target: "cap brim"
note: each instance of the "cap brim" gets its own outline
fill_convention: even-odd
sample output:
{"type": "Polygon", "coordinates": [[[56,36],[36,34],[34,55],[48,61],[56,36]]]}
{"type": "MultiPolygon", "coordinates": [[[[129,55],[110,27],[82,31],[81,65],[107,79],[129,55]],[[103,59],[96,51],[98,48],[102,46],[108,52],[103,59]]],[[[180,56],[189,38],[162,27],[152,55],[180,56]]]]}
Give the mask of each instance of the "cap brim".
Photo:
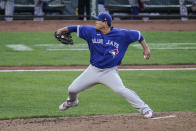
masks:
{"type": "Polygon", "coordinates": [[[99,17],[97,16],[91,16],[94,18],[92,19],[99,20],[99,17]]]}

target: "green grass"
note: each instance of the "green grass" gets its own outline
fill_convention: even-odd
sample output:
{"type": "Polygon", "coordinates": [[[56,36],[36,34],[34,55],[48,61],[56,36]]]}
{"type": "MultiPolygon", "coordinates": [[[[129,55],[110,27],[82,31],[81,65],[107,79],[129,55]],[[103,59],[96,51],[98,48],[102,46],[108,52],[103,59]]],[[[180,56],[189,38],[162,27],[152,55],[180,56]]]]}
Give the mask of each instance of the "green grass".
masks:
{"type": "MultiPolygon", "coordinates": [[[[76,34],[72,34],[75,44],[74,46],[64,46],[57,41],[54,37],[52,32],[24,32],[26,33],[20,32],[21,33],[15,32],[0,32],[0,66],[11,65],[71,65],[89,65],[89,50],[84,50],[80,51],[66,50],[64,49],[71,49],[75,48],[80,49],[88,49],[86,46],[78,44],[85,44],[85,41],[76,37],[76,34]],[[12,49],[7,47],[8,45],[12,45],[14,44],[21,44],[29,47],[33,49],[32,51],[15,51],[12,49]]],[[[148,64],[196,64],[195,57],[196,59],[196,32],[142,32],[151,49],[151,59],[146,62],[143,57],[142,49],[135,45],[139,45],[137,42],[131,45],[130,46],[121,64],[127,65],[148,64]],[[167,49],[157,49],[163,47],[167,49]]]]}
{"type": "MultiPolygon", "coordinates": [[[[67,88],[71,83],[81,72],[70,72],[63,71],[59,72],[0,72],[0,119],[36,117],[70,116],[90,115],[109,114],[132,113],[137,111],[132,107],[122,98],[103,85],[98,85],[90,89],[85,91],[80,94],[80,104],[79,106],[63,112],[59,111],[58,106],[67,98],[67,88]]],[[[87,49],[87,46],[81,45],[85,43],[85,41],[76,37],[76,34],[72,34],[75,44],[74,46],[64,46],[54,39],[53,33],[43,32],[26,32],[16,33],[0,32],[0,66],[25,65],[89,65],[89,51],[87,50],[76,51],[66,50],[75,48],[80,49],[87,49]],[[32,51],[15,51],[7,46],[10,45],[15,45],[21,44],[29,47],[33,49],[32,51]]],[[[196,70],[181,70],[177,71],[119,71],[125,86],[137,92],[140,97],[148,104],[150,105],[155,112],[172,112],[176,111],[191,112],[196,112],[196,87],[196,70]]],[[[143,58],[141,47],[137,47],[138,43],[133,43],[129,48],[122,62],[123,65],[152,64],[196,64],[195,57],[196,59],[196,32],[142,32],[151,49],[151,59],[147,61],[143,58]]]]}
{"type": "MultiPolygon", "coordinates": [[[[71,83],[81,72],[76,71],[74,72],[70,71],[70,72],[63,71],[59,72],[45,72],[0,72],[0,119],[18,118],[35,117],[67,116],[95,115],[102,114],[111,114],[130,113],[137,112],[133,107],[128,104],[125,100],[108,88],[102,85],[98,85],[85,91],[80,93],[79,99],[80,101],[80,105],[63,112],[58,110],[58,106],[66,99],[67,88],[71,83]]],[[[196,70],[180,70],[178,71],[120,71],[120,75],[124,82],[125,86],[135,91],[146,103],[150,105],[152,109],[156,112],[196,112],[196,93],[196,70]]]]}

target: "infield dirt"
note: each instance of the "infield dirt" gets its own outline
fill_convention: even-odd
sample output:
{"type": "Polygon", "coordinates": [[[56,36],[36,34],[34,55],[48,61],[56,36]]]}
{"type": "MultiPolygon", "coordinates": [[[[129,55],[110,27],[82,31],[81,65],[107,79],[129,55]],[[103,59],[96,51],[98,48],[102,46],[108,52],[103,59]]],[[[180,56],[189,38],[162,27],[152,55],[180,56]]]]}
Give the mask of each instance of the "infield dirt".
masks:
{"type": "Polygon", "coordinates": [[[139,114],[125,114],[109,115],[89,116],[73,117],[69,117],[47,118],[38,118],[6,120],[1,120],[0,123],[0,130],[5,131],[195,131],[196,129],[196,113],[190,113],[178,112],[168,113],[164,112],[166,113],[155,113],[155,117],[163,117],[171,115],[175,117],[168,118],[154,119],[145,119],[139,114]]]}
{"type": "MultiPolygon", "coordinates": [[[[63,20],[61,21],[51,20],[49,21],[40,21],[42,22],[35,21],[37,22],[31,21],[13,21],[9,22],[5,21],[0,21],[0,32],[53,32],[62,27],[70,25],[95,25],[95,21],[92,20],[88,21],[83,21],[63,20]]],[[[124,28],[137,30],[144,31],[196,31],[196,21],[194,20],[185,21],[169,20],[165,20],[145,21],[130,21],[127,20],[123,21],[113,21],[112,27],[113,26],[119,28],[124,28]]]]}

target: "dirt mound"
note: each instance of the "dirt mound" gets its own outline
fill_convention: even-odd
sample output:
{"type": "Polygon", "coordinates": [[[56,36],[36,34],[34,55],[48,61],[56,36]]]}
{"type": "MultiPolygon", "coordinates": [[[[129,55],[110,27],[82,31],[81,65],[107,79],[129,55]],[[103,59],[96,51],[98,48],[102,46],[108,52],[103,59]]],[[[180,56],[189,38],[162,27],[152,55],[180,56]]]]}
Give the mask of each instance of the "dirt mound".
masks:
{"type": "Polygon", "coordinates": [[[5,131],[3,130],[10,131],[26,131],[31,130],[31,131],[35,130],[36,131],[40,130],[55,131],[110,131],[195,131],[196,129],[196,113],[186,112],[188,113],[182,112],[172,112],[168,113],[164,112],[166,113],[155,113],[154,118],[152,119],[144,119],[143,116],[137,113],[133,114],[129,114],[107,115],[92,116],[72,117],[66,117],[44,118],[37,118],[6,120],[0,120],[0,130],[5,131]]]}

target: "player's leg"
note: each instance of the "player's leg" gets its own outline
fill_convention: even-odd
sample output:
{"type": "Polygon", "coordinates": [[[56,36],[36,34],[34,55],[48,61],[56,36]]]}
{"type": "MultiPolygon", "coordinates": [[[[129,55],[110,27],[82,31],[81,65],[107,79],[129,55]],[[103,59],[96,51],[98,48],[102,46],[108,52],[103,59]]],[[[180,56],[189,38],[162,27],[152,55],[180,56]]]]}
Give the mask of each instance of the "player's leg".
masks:
{"type": "Polygon", "coordinates": [[[78,0],[78,10],[79,20],[83,20],[84,16],[83,17],[85,10],[85,5],[84,0],[78,0]]]}
{"type": "Polygon", "coordinates": [[[61,110],[64,110],[72,106],[75,106],[79,104],[78,97],[79,92],[80,92],[91,87],[96,84],[97,84],[97,80],[96,76],[97,77],[95,72],[91,66],[89,66],[84,72],[75,79],[69,87],[68,90],[68,97],[66,101],[67,102],[65,102],[59,106],[60,111],[61,110]]]}
{"type": "Polygon", "coordinates": [[[70,101],[74,101],[75,100],[78,93],[93,86],[93,85],[97,84],[97,80],[96,76],[97,77],[95,72],[91,66],[89,66],[84,72],[75,79],[69,87],[68,89],[69,97],[70,101]]]}
{"type": "MultiPolygon", "coordinates": [[[[34,16],[42,16],[44,15],[43,8],[43,2],[39,0],[34,0],[34,16]]],[[[42,17],[35,17],[34,20],[35,21],[42,21],[45,19],[42,17]]]]}
{"type": "Polygon", "coordinates": [[[87,20],[91,19],[90,18],[91,13],[90,6],[90,2],[91,4],[90,0],[85,0],[86,4],[85,3],[86,7],[86,10],[87,20]]]}
{"type": "Polygon", "coordinates": [[[5,15],[10,17],[5,17],[5,20],[8,21],[12,21],[13,19],[13,17],[12,17],[14,14],[14,0],[8,0],[6,1],[5,10],[5,15]]]}
{"type": "Polygon", "coordinates": [[[144,101],[133,91],[132,90],[125,87],[118,73],[117,69],[112,69],[114,70],[106,71],[108,73],[101,72],[104,73],[103,77],[101,77],[101,82],[105,85],[112,89],[112,90],[120,95],[126,99],[131,105],[137,109],[143,114],[148,113],[146,112],[151,111],[152,114],[152,111],[148,105],[144,103],[144,101]]]}

